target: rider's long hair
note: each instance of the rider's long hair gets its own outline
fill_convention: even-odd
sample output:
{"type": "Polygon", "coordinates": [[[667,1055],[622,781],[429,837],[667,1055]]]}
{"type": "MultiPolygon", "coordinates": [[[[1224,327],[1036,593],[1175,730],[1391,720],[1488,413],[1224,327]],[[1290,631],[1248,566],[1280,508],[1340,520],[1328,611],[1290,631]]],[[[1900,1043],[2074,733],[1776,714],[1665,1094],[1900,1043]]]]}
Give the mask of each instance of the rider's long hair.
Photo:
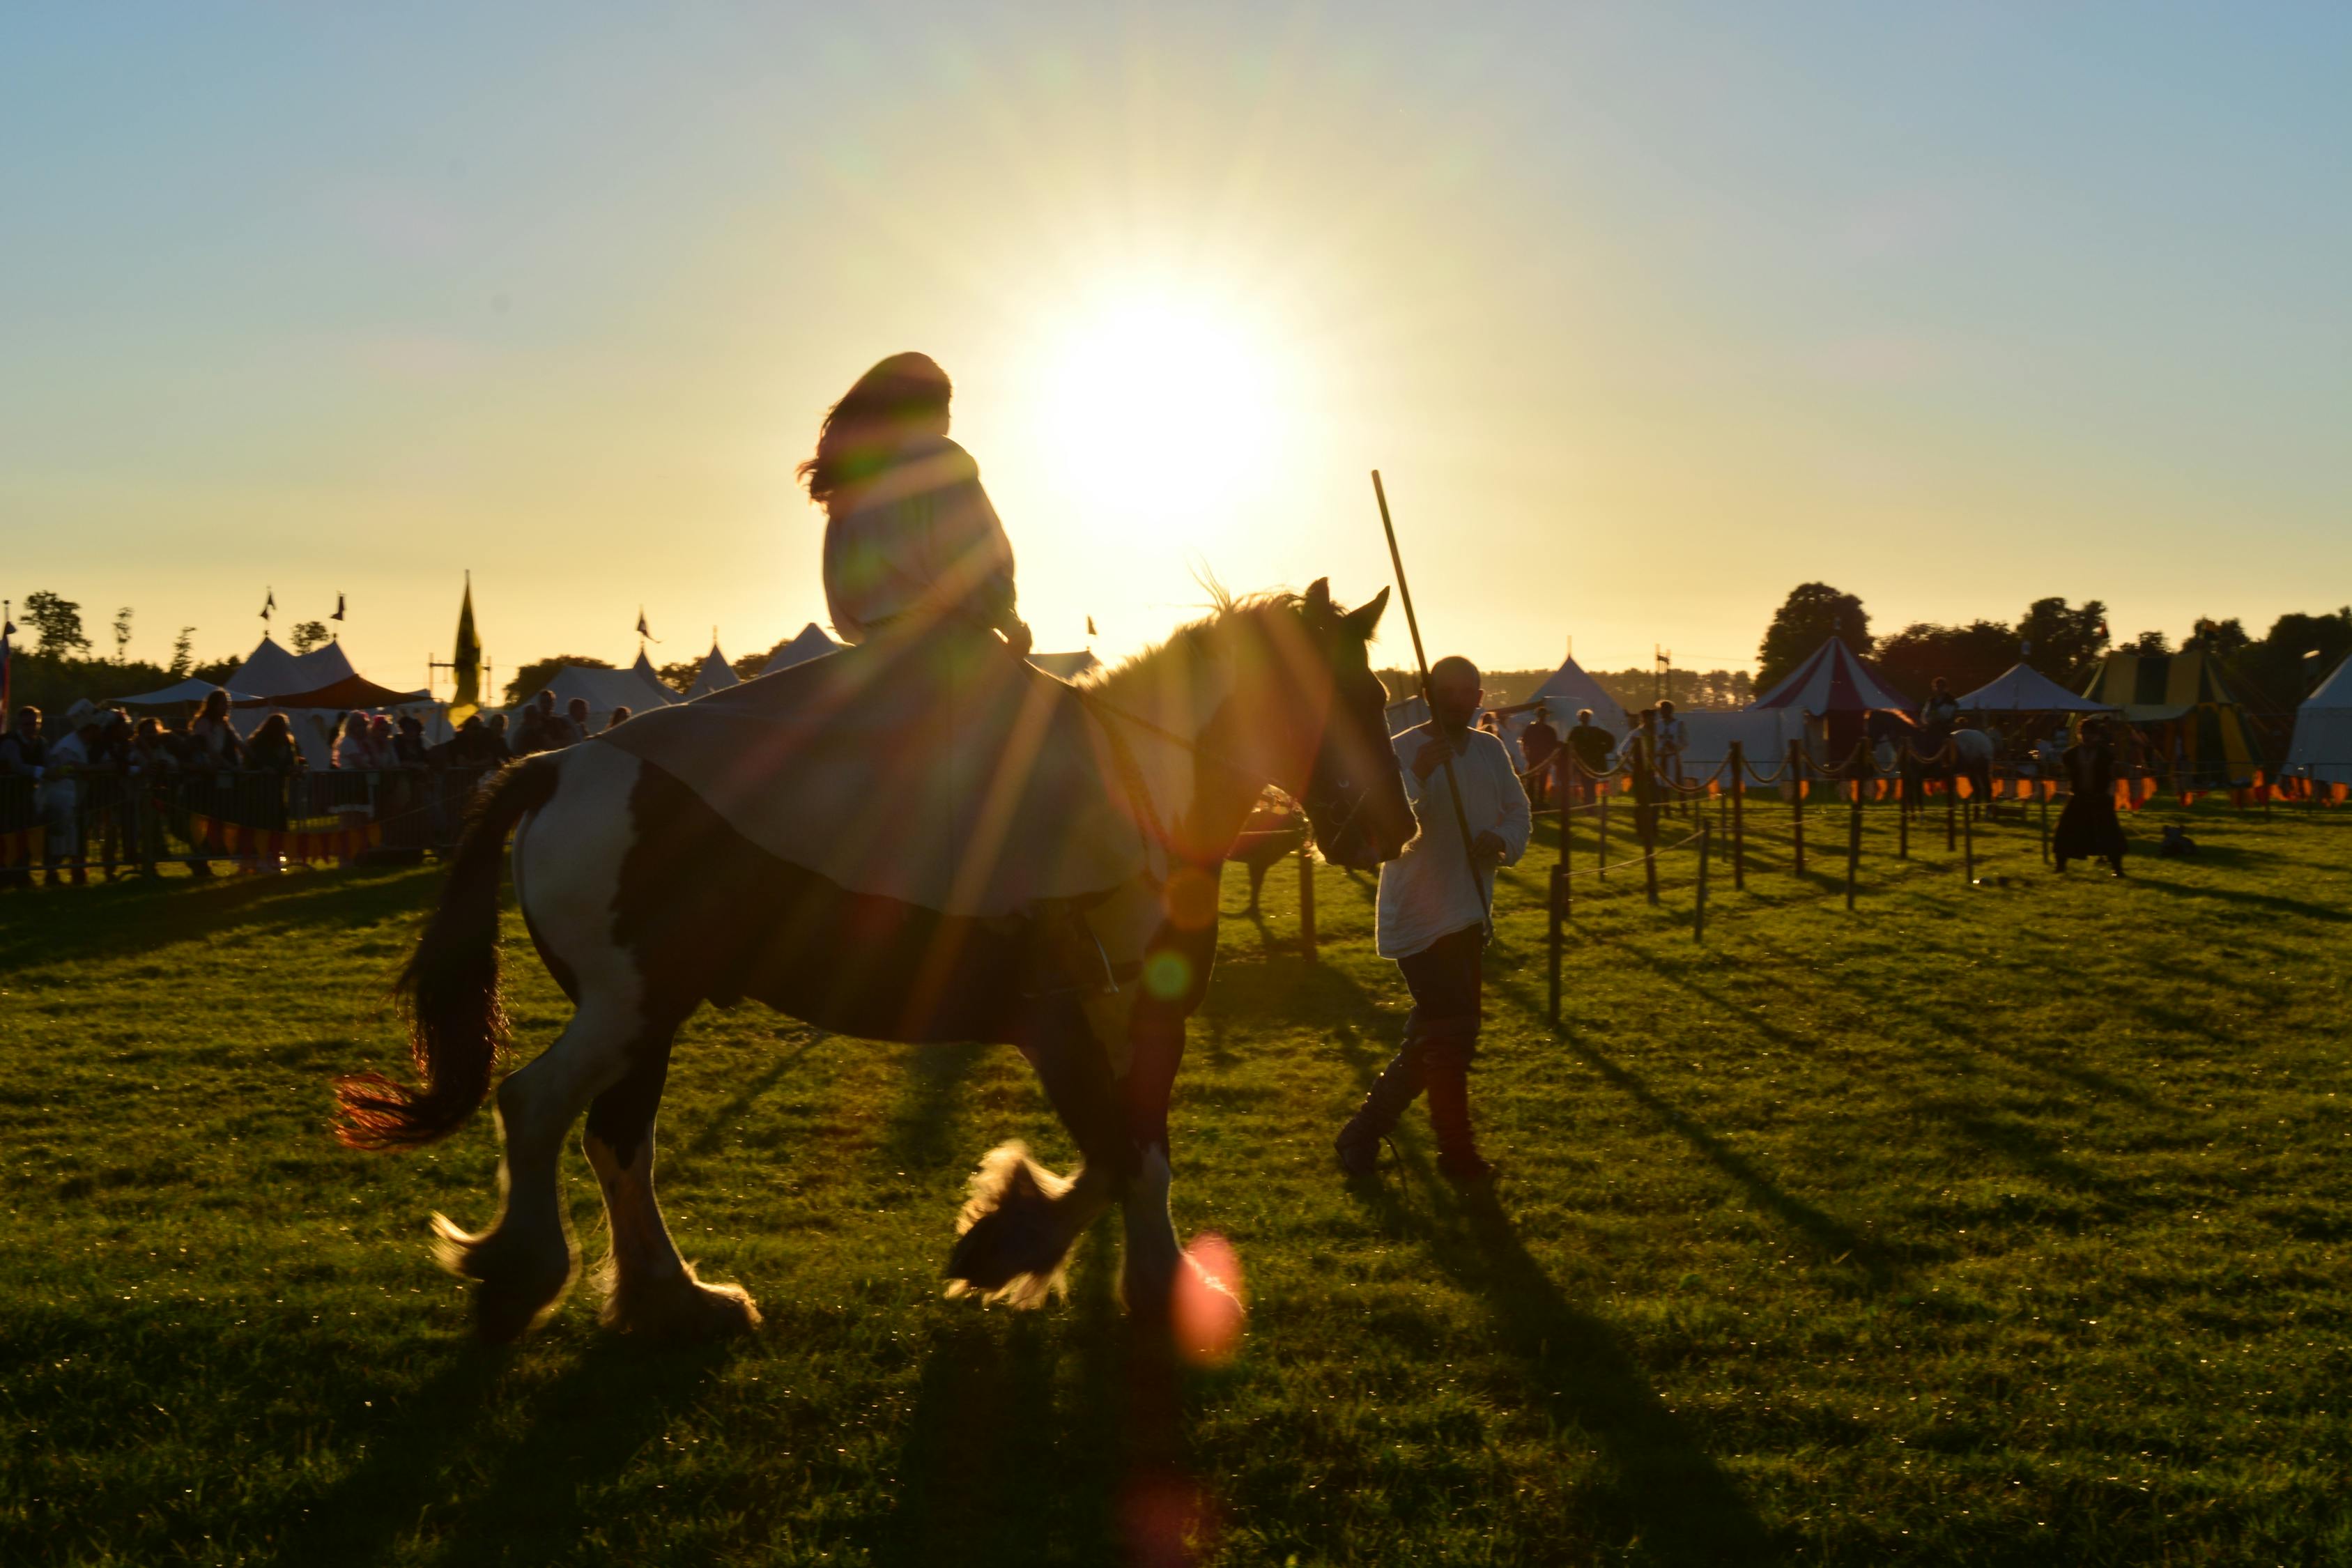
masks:
{"type": "Polygon", "coordinates": [[[832,513],[836,499],[885,469],[900,441],[911,430],[944,427],[953,390],[948,375],[929,355],[908,352],[888,356],[866,372],[824,416],[814,454],[797,469],[811,497],[832,513]]]}

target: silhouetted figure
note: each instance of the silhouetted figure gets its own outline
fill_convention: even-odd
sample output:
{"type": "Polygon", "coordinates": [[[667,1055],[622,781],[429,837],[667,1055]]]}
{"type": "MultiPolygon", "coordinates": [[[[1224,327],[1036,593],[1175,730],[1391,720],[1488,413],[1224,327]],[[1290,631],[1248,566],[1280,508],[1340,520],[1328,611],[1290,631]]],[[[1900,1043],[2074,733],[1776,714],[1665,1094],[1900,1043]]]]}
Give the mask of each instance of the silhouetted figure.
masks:
{"type": "Polygon", "coordinates": [[[2081,738],[2061,759],[2071,793],[2053,836],[2052,849],[2055,869],[2063,873],[2071,859],[2095,858],[2107,859],[2114,876],[2122,877],[2126,841],[2113,800],[2117,762],[2106,723],[2095,719],[2084,722],[2081,738]]]}
{"type": "Polygon", "coordinates": [[[1576,724],[1570,729],[1561,747],[1562,758],[1572,759],[1581,774],[1575,782],[1575,805],[1591,801],[1598,787],[1596,776],[1607,771],[1610,756],[1617,742],[1608,731],[1592,723],[1592,710],[1579,710],[1576,724]]]}
{"type": "Polygon", "coordinates": [[[1550,723],[1548,707],[1538,704],[1518,736],[1518,745],[1524,763],[1524,773],[1533,806],[1540,809],[1549,804],[1549,786],[1553,763],[1560,746],[1559,735],[1550,723]]]}
{"type": "Polygon", "coordinates": [[[1469,728],[1483,695],[1478,670],[1466,659],[1450,656],[1430,671],[1431,721],[1396,736],[1394,746],[1421,831],[1401,855],[1381,867],[1378,900],[1377,951],[1397,963],[1413,999],[1402,1047],[1336,1142],[1339,1163],[1351,1177],[1375,1171],[1380,1142],[1425,1088],[1443,1173],[1457,1182],[1484,1179],[1494,1170],[1475,1147],[1467,1097],[1467,1074],[1475,1053],[1482,1022],[1483,956],[1494,868],[1519,858],[1532,832],[1528,803],[1500,737],[1469,728]],[[1447,757],[1462,795],[1459,819],[1447,786],[1447,757]],[[1466,856],[1460,832],[1465,823],[1471,837],[1466,856]]]}

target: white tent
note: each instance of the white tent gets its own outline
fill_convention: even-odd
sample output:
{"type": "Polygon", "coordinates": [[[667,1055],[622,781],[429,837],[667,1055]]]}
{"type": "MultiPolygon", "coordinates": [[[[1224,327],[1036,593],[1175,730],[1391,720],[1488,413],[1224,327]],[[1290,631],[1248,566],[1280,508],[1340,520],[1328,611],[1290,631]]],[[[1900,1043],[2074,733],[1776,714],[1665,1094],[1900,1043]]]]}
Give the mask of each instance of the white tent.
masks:
{"type": "Polygon", "coordinates": [[[792,638],[775,646],[762,669],[763,674],[781,670],[835,651],[841,646],[812,622],[792,638]]]}
{"type": "Polygon", "coordinates": [[[2306,776],[2316,783],[2352,784],[2352,658],[2347,658],[2298,709],[2285,772],[2288,777],[2306,776]]]}
{"type": "MultiPolygon", "coordinates": [[[[184,702],[201,703],[215,689],[223,689],[216,682],[191,678],[168,687],[142,694],[110,699],[110,703],[135,706],[160,706],[184,702]]],[[[232,701],[249,700],[257,694],[229,688],[232,701]]]]}
{"type": "Polygon", "coordinates": [[[727,661],[715,642],[698,668],[696,677],[686,695],[688,701],[713,692],[740,684],[740,679],[727,661]]]}
{"type": "Polygon", "coordinates": [[[1532,720],[1532,707],[1539,703],[1548,709],[1552,725],[1563,734],[1575,723],[1579,710],[1591,709],[1596,725],[1622,740],[1630,727],[1629,718],[1620,704],[1570,657],[1526,700],[1527,713],[1513,716],[1512,733],[1532,720]]]}
{"type": "MultiPolygon", "coordinates": [[[[541,689],[553,692],[560,711],[576,699],[587,701],[592,725],[601,730],[615,708],[626,706],[635,713],[681,701],[677,694],[663,683],[642,650],[634,665],[625,670],[566,665],[541,689]]],[[[517,708],[536,700],[538,693],[533,691],[517,708]]]]}
{"type": "Polygon", "coordinates": [[[2053,712],[2081,713],[2115,711],[2111,706],[2072,692],[2021,662],[1985,686],[1957,700],[1960,710],[1970,712],[2053,712]]]}

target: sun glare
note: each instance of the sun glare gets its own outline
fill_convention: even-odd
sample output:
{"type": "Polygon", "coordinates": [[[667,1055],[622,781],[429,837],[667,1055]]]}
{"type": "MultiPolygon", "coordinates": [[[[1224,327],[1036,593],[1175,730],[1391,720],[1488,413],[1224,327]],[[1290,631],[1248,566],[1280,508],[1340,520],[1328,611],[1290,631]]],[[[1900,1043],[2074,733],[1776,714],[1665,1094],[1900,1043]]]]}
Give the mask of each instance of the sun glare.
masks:
{"type": "Polygon", "coordinates": [[[1066,313],[1042,346],[1038,370],[1045,428],[1053,433],[1052,479],[1065,502],[1097,518],[1186,523],[1196,537],[1212,535],[1247,509],[1249,495],[1273,485],[1297,438],[1303,377],[1277,327],[1245,302],[1173,288],[1133,285],[1108,291],[1066,313]]]}

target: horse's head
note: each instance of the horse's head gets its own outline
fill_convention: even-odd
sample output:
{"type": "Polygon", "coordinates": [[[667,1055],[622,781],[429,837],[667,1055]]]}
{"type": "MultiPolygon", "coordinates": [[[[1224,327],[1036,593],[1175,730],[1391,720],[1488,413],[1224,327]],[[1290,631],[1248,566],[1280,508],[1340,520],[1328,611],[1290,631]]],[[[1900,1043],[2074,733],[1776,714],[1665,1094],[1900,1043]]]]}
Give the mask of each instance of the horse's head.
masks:
{"type": "Polygon", "coordinates": [[[1367,647],[1389,600],[1387,589],[1356,610],[1345,611],[1331,599],[1328,581],[1319,579],[1283,615],[1275,637],[1274,700],[1288,710],[1290,744],[1274,780],[1302,802],[1324,858],[1346,868],[1368,869],[1399,855],[1417,828],[1386,730],[1386,690],[1370,666],[1367,647]]]}

